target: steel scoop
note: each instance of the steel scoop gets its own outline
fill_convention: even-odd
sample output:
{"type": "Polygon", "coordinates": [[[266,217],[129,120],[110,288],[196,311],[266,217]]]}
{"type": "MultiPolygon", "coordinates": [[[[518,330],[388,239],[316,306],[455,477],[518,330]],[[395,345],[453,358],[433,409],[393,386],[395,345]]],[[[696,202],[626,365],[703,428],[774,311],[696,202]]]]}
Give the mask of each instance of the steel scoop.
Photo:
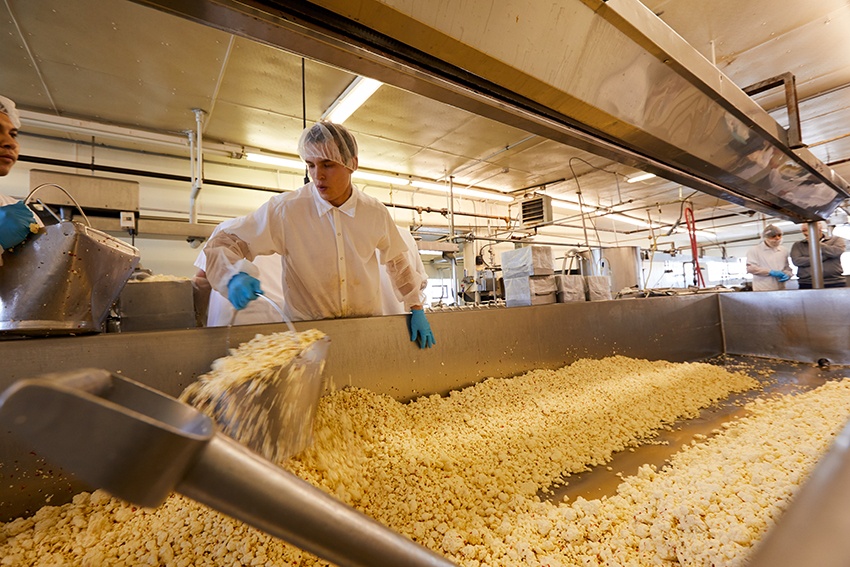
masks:
{"type": "Polygon", "coordinates": [[[0,429],[6,430],[45,459],[66,469],[93,488],[103,488],[119,498],[146,507],[158,507],[173,490],[340,566],[450,567],[455,564],[375,521],[217,432],[214,421],[190,406],[136,382],[99,369],[84,369],[15,382],[0,395],[0,429]]]}
{"type": "MultiPolygon", "coordinates": [[[[280,463],[308,447],[312,442],[314,422],[320,398],[324,388],[323,371],[330,340],[326,336],[302,349],[289,363],[270,367],[233,385],[219,388],[202,388],[202,380],[188,386],[179,398],[210,416],[225,434],[275,463],[280,463]]],[[[262,294],[257,294],[258,298],[265,300],[277,311],[293,336],[298,335],[295,327],[276,303],[262,294]]]]}
{"type": "Polygon", "coordinates": [[[236,385],[216,390],[214,395],[197,394],[192,384],[181,394],[181,398],[211,417],[225,434],[275,463],[281,463],[291,456],[296,455],[311,444],[313,436],[313,425],[324,386],[322,374],[330,340],[326,336],[303,349],[289,363],[266,369],[262,375],[255,375],[236,385]]]}

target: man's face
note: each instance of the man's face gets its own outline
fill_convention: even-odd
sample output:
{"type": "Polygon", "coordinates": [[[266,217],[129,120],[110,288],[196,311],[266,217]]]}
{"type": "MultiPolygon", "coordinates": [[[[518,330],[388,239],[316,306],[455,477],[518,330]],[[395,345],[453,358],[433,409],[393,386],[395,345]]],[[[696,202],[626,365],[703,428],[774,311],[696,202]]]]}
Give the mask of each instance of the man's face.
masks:
{"type": "Polygon", "coordinates": [[[5,113],[0,113],[0,176],[7,176],[17,161],[19,153],[19,144],[17,140],[18,130],[15,128],[10,119],[5,113]]]}
{"type": "Polygon", "coordinates": [[[772,248],[777,248],[780,244],[782,240],[782,235],[776,235],[774,236],[765,237],[764,240],[767,245],[772,248]]]}
{"type": "MultiPolygon", "coordinates": [[[[815,234],[817,239],[819,240],[822,238],[823,234],[822,228],[820,224],[815,224],[815,234]]],[[[805,240],[808,240],[808,228],[805,224],[801,227],[801,231],[805,240]]]]}
{"type": "Polygon", "coordinates": [[[351,195],[351,177],[352,171],[341,164],[327,159],[311,159],[306,160],[309,174],[321,197],[328,202],[337,207],[345,203],[351,195]]]}

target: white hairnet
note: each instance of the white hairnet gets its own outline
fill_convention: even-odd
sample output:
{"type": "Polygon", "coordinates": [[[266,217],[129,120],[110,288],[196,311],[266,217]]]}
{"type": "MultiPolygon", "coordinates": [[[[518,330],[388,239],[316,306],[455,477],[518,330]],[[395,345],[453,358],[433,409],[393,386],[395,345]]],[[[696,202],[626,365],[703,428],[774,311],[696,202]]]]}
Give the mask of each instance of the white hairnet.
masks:
{"type": "Polygon", "coordinates": [[[20,116],[17,110],[14,102],[10,99],[1,95],[0,96],[0,113],[3,113],[7,115],[16,129],[20,129],[21,125],[20,116]]]}
{"type": "Polygon", "coordinates": [[[783,233],[781,229],[775,225],[768,225],[763,232],[763,236],[766,238],[777,236],[782,236],[783,233]]]}
{"type": "Polygon", "coordinates": [[[344,126],[325,121],[315,123],[310,129],[305,129],[300,138],[298,145],[299,156],[304,160],[329,160],[341,164],[352,171],[356,169],[356,160],[358,153],[357,143],[353,135],[344,126]]]}

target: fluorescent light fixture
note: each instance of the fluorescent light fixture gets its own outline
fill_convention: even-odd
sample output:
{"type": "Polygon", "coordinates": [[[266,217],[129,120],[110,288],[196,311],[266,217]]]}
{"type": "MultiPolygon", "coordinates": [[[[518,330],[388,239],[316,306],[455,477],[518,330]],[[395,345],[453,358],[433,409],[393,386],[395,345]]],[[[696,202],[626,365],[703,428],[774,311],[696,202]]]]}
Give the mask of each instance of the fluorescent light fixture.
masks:
{"type": "Polygon", "coordinates": [[[410,184],[410,180],[399,176],[395,176],[378,174],[357,170],[352,173],[352,177],[356,179],[360,179],[368,181],[372,181],[399,186],[405,186],[410,184]]]}
{"type": "MultiPolygon", "coordinates": [[[[453,187],[452,192],[456,195],[461,195],[478,198],[503,202],[513,202],[514,198],[507,195],[482,191],[478,190],[458,187],[453,187]]],[[[450,192],[448,184],[441,184],[432,182],[418,181],[415,180],[410,183],[413,187],[446,193],[450,192]]]]}
{"type": "Polygon", "coordinates": [[[306,168],[306,164],[303,161],[273,156],[269,156],[264,154],[250,153],[246,153],[245,156],[248,161],[270,165],[274,165],[295,170],[302,171],[306,168]]]}
{"type": "Polygon", "coordinates": [[[551,202],[553,207],[568,210],[583,212],[595,212],[597,208],[589,206],[582,206],[576,203],[569,201],[552,198],[551,202]]]}
{"type": "Polygon", "coordinates": [[[497,193],[493,193],[472,189],[455,187],[453,191],[454,193],[471,197],[476,197],[489,200],[493,200],[507,203],[512,202],[516,199],[510,196],[497,193]]]}
{"type": "Polygon", "coordinates": [[[340,125],[355,112],[383,83],[376,80],[358,76],[349,85],[345,90],[331,105],[323,114],[320,118],[340,125]]]}
{"type": "Polygon", "coordinates": [[[627,177],[626,180],[629,183],[633,183],[650,179],[657,176],[655,174],[649,173],[644,173],[631,177],[627,177]]]}
{"type": "Polygon", "coordinates": [[[427,189],[446,193],[450,192],[447,184],[442,184],[430,182],[420,181],[415,180],[411,181],[411,185],[416,188],[427,189]]]}
{"type": "MultiPolygon", "coordinates": [[[[716,238],[717,234],[711,231],[701,230],[695,230],[694,232],[696,236],[701,236],[705,238],[716,238]]],[[[678,228],[673,232],[678,234],[687,232],[687,230],[680,227],[676,227],[678,228]]]]}
{"type": "Polygon", "coordinates": [[[644,221],[620,214],[616,213],[607,213],[603,210],[596,213],[599,216],[604,216],[610,219],[645,228],[650,228],[650,224],[644,221]]]}

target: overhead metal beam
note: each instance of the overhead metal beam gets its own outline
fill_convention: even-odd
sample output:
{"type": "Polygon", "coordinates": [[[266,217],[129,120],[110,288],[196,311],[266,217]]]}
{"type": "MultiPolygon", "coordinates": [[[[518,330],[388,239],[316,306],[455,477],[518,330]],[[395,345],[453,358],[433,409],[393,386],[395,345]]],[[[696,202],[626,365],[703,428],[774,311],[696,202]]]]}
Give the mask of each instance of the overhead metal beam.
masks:
{"type": "Polygon", "coordinates": [[[524,12],[521,21],[487,2],[443,1],[437,11],[433,3],[394,3],[372,0],[271,1],[267,0],[134,0],[141,3],[251,39],[355,72],[524,130],[666,178],[745,207],[798,222],[827,217],[850,192],[848,184],[805,149],[789,148],[786,131],[750,98],[637,0],[574,0],[524,12]],[[483,9],[488,11],[486,26],[478,23],[483,9]],[[516,37],[523,49],[503,39],[516,37]]]}

